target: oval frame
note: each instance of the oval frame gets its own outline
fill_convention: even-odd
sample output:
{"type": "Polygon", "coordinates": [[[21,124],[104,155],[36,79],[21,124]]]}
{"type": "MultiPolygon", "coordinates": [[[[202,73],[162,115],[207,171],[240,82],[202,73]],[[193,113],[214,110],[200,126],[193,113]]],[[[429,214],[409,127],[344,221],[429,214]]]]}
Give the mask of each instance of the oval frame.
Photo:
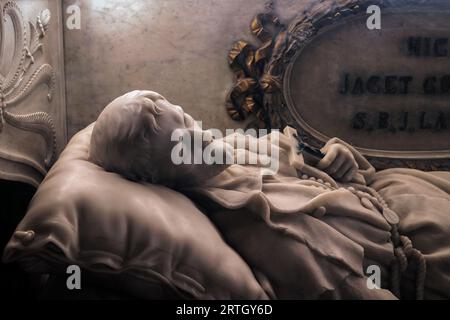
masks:
{"type": "MultiPolygon", "coordinates": [[[[317,35],[327,31],[328,27],[334,27],[339,23],[344,23],[350,19],[357,19],[366,14],[366,10],[369,5],[378,4],[382,9],[397,10],[389,1],[373,1],[345,0],[343,1],[330,1],[314,4],[295,18],[289,25],[286,31],[286,40],[279,52],[275,51],[265,66],[265,73],[282,79],[282,86],[277,90],[270,92],[264,92],[264,106],[269,115],[272,128],[282,128],[287,125],[296,128],[301,138],[308,143],[317,147],[321,146],[330,138],[308,124],[296,110],[290,95],[290,78],[292,67],[308,43],[314,40],[317,35]]],[[[377,169],[383,169],[395,167],[404,167],[425,170],[450,170],[450,150],[426,151],[396,151],[362,148],[355,146],[377,169]]],[[[412,9],[423,8],[431,4],[427,1],[421,1],[408,9],[412,9]]],[[[276,37],[285,36],[281,34],[276,37]]]]}

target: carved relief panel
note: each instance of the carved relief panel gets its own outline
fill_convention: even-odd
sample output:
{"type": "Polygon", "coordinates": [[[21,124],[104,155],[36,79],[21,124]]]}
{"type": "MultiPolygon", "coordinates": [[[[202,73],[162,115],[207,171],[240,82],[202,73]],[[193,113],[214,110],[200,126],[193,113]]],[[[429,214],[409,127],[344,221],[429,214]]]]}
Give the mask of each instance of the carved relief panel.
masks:
{"type": "Polygon", "coordinates": [[[61,8],[61,1],[25,1],[6,1],[0,0],[0,179],[19,181],[36,186],[40,183],[66,142],[66,112],[65,108],[61,8]]]}

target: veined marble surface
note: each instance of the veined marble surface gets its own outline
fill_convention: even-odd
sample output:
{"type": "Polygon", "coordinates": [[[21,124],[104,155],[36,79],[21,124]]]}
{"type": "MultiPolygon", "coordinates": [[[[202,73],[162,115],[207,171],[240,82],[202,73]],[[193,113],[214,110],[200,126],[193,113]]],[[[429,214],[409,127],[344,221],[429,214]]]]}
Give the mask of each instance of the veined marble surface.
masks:
{"type": "MultiPolygon", "coordinates": [[[[81,7],[81,30],[65,30],[65,49],[68,133],[69,137],[96,119],[103,107],[113,99],[132,89],[149,89],[159,92],[172,102],[181,106],[194,117],[203,121],[203,127],[221,129],[243,127],[245,123],[232,121],[224,108],[227,94],[233,83],[234,78],[227,64],[227,54],[233,43],[238,40],[249,40],[258,43],[249,30],[249,25],[253,17],[264,10],[267,0],[74,0],[64,0],[64,8],[75,3],[81,7]]],[[[314,0],[277,0],[275,4],[278,16],[286,21],[293,17],[309,2],[314,0]]]]}

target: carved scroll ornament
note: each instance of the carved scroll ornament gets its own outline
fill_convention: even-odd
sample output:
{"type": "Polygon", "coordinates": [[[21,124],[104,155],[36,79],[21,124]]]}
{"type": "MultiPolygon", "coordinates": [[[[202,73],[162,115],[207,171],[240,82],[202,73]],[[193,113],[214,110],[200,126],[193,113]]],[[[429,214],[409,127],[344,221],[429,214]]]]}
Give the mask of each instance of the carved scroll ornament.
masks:
{"type": "MultiPolygon", "coordinates": [[[[0,136],[7,125],[26,131],[41,135],[45,139],[46,147],[46,155],[43,161],[45,166],[26,156],[18,156],[13,153],[9,153],[5,156],[11,161],[32,167],[44,176],[55,158],[56,146],[56,135],[54,123],[49,113],[41,111],[25,114],[18,114],[14,110],[17,105],[22,102],[39,86],[44,84],[48,87],[47,98],[50,103],[55,85],[55,77],[52,66],[46,63],[39,63],[43,48],[42,40],[46,35],[47,28],[50,22],[51,14],[48,9],[43,9],[34,21],[26,22],[18,5],[12,1],[8,1],[0,10],[0,31],[2,32],[1,45],[3,54],[13,49],[12,62],[7,67],[6,72],[0,73],[0,136]],[[4,41],[6,33],[13,32],[14,43],[13,47],[4,41]],[[8,17],[14,28],[7,28],[6,22],[8,17]]],[[[0,59],[4,60],[3,55],[0,59]]]]}

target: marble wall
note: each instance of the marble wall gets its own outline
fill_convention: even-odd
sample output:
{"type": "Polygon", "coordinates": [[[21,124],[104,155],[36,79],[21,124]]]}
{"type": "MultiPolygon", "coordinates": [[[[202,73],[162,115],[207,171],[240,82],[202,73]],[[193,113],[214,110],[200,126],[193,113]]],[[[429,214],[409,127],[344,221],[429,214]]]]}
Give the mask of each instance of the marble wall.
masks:
{"type": "MultiPolygon", "coordinates": [[[[81,9],[81,30],[65,30],[65,51],[66,89],[68,124],[68,137],[95,120],[105,105],[115,97],[133,89],[149,89],[159,92],[171,101],[181,106],[195,118],[202,119],[204,127],[221,129],[241,127],[242,123],[231,121],[224,108],[227,94],[233,83],[233,76],[227,64],[227,53],[235,40],[254,40],[249,30],[249,23],[254,16],[264,10],[267,0],[83,0],[64,0],[64,8],[76,3],[81,9]]],[[[278,14],[282,20],[289,20],[309,2],[318,0],[277,0],[275,6],[278,14]]]]}

